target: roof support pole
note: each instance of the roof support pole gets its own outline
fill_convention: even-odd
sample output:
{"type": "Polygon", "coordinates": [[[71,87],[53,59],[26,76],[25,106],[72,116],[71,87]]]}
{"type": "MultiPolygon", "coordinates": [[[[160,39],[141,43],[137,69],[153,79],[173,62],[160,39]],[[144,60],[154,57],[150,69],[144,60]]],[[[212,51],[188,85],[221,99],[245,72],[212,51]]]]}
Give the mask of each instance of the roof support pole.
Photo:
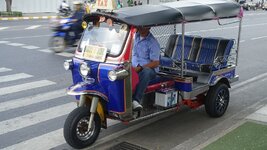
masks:
{"type": "Polygon", "coordinates": [[[185,76],[184,75],[184,51],[185,47],[184,49],[185,45],[185,37],[184,39],[185,33],[185,22],[183,22],[182,25],[182,46],[181,61],[181,77],[185,76]]]}
{"type": "Polygon", "coordinates": [[[236,57],[236,64],[235,64],[237,67],[238,61],[239,52],[240,44],[241,35],[242,21],[242,17],[240,17],[239,20],[239,25],[238,38],[237,44],[236,57]]]}

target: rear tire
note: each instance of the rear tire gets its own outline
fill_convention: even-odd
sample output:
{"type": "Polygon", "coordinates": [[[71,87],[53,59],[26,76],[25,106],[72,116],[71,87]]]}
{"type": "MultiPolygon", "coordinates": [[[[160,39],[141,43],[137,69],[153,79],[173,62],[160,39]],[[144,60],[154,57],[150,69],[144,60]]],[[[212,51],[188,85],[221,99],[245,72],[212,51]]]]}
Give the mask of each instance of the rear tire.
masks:
{"type": "Polygon", "coordinates": [[[66,47],[66,42],[63,37],[55,36],[57,37],[52,37],[50,41],[49,48],[50,46],[50,49],[56,53],[59,53],[64,51],[66,47]]]}
{"type": "Polygon", "coordinates": [[[230,97],[229,92],[228,86],[226,84],[222,83],[217,83],[215,86],[211,87],[210,88],[207,94],[205,101],[205,108],[208,115],[212,117],[221,117],[225,112],[228,106],[230,97]]]}
{"type": "Polygon", "coordinates": [[[64,125],[64,137],[67,143],[74,148],[79,149],[85,148],[93,144],[96,140],[97,139],[100,132],[101,127],[101,123],[99,115],[96,112],[95,114],[93,122],[92,129],[88,131],[88,125],[90,116],[90,112],[88,107],[78,107],[71,112],[67,118],[64,125]]]}

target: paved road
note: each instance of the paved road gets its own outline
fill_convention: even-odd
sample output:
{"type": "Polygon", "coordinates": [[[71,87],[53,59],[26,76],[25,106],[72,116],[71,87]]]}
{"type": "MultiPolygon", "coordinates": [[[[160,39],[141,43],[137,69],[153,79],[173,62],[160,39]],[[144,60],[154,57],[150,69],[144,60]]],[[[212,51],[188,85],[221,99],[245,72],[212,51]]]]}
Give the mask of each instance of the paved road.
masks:
{"type": "MultiPolygon", "coordinates": [[[[48,50],[48,45],[49,39],[52,33],[49,29],[49,22],[46,20],[40,20],[22,21],[4,21],[0,22],[0,49],[1,53],[0,58],[0,138],[0,149],[73,149],[65,143],[62,134],[62,127],[67,114],[76,107],[72,97],[66,95],[64,89],[71,84],[71,74],[63,69],[62,64],[64,60],[73,56],[73,49],[61,54],[55,55],[48,50]]],[[[267,36],[267,13],[263,11],[254,11],[245,13],[243,24],[242,40],[238,70],[240,76],[240,80],[233,88],[231,94],[231,102],[228,111],[222,118],[216,119],[209,118],[205,113],[203,108],[191,111],[187,109],[183,109],[178,113],[157,121],[149,125],[145,124],[157,119],[131,124],[128,126],[121,124],[111,125],[115,123],[111,121],[109,130],[103,130],[96,145],[91,149],[102,149],[107,148],[124,141],[139,145],[149,149],[163,149],[180,148],[191,149],[226,129],[266,102],[265,97],[267,97],[266,88],[267,74],[266,58],[267,54],[265,43],[267,36]],[[130,130],[145,125],[137,130],[116,138],[122,131],[129,132],[130,130]],[[110,139],[114,139],[111,142],[105,142],[110,139]]],[[[205,22],[190,24],[186,27],[189,34],[195,34],[205,36],[222,36],[230,38],[237,35],[237,24],[220,27],[214,22],[205,22]]]]}

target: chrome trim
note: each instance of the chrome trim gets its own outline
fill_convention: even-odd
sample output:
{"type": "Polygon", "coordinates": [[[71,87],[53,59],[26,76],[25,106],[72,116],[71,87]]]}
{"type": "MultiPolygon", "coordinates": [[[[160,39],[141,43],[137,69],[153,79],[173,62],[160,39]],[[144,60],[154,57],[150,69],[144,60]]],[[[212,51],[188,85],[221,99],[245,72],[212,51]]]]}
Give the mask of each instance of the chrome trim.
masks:
{"type": "Polygon", "coordinates": [[[235,75],[235,77],[230,79],[229,80],[230,84],[231,83],[235,82],[239,80],[239,75],[235,75]]]}
{"type": "Polygon", "coordinates": [[[191,99],[195,97],[200,94],[207,92],[209,90],[209,86],[207,83],[206,85],[200,86],[194,89],[193,88],[193,92],[192,90],[190,97],[191,95],[191,99]]]}

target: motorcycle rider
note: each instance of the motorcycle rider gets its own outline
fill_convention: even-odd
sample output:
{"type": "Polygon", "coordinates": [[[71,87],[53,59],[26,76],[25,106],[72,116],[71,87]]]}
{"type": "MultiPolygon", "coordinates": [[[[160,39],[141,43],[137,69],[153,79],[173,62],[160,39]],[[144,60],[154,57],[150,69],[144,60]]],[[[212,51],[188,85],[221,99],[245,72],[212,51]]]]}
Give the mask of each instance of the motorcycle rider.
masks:
{"type": "Polygon", "coordinates": [[[82,25],[82,19],[85,13],[86,12],[82,9],[83,3],[79,1],[75,1],[73,2],[75,11],[71,17],[73,23],[71,27],[71,29],[74,33],[75,35],[75,39],[79,39],[79,34],[83,32],[83,29],[81,25],[82,25]]]}
{"type": "Polygon", "coordinates": [[[70,7],[69,6],[66,2],[66,0],[63,0],[60,6],[60,10],[59,8],[60,12],[66,13],[64,12],[70,11],[70,7]]]}

